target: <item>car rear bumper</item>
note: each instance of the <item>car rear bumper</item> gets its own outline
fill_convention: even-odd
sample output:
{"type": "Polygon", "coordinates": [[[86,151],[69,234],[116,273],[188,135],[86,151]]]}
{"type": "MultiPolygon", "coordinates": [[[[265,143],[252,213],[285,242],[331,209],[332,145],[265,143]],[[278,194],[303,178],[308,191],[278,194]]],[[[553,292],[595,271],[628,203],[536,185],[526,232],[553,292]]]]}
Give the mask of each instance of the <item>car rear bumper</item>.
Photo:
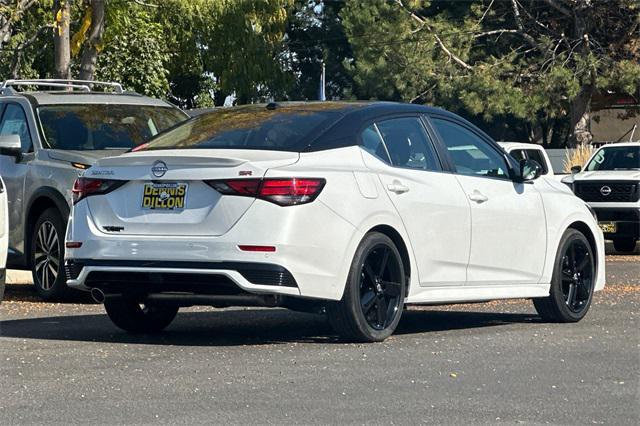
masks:
{"type": "MultiPolygon", "coordinates": [[[[90,291],[89,283],[108,278],[119,280],[132,287],[149,281],[149,274],[163,274],[170,281],[188,285],[190,278],[200,282],[207,275],[212,281],[229,280],[242,290],[253,293],[290,295],[316,299],[339,300],[342,296],[351,259],[362,234],[359,230],[319,202],[312,208],[307,205],[285,208],[258,199],[229,232],[220,236],[179,236],[108,234],[98,230],[81,202],[74,206],[74,212],[68,226],[66,240],[81,243],[80,247],[66,249],[65,256],[70,268],[67,284],[71,287],[90,291]],[[240,245],[273,247],[273,251],[244,251],[240,245]],[[257,270],[270,272],[260,274],[257,270]],[[246,264],[254,265],[247,269],[246,264]]],[[[150,231],[158,231],[157,227],[150,225],[150,231]]]]}
{"type": "Polygon", "coordinates": [[[88,291],[96,288],[107,294],[138,294],[179,293],[199,295],[238,295],[244,292],[260,294],[277,294],[299,296],[300,292],[296,281],[288,270],[278,265],[266,263],[240,262],[168,262],[162,261],[66,259],[65,270],[68,285],[73,288],[88,291]]]}

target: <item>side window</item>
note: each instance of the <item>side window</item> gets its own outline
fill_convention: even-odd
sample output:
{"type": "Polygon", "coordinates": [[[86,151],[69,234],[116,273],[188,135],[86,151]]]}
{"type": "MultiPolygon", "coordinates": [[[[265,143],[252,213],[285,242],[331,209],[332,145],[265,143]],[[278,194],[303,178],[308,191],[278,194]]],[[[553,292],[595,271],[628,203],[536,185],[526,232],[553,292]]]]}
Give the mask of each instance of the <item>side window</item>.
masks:
{"type": "Polygon", "coordinates": [[[515,149],[509,152],[509,154],[514,158],[519,161],[525,159],[526,159],[526,155],[523,149],[515,149]]]}
{"type": "Polygon", "coordinates": [[[435,151],[419,118],[415,117],[404,117],[387,120],[377,123],[378,128],[381,133],[390,156],[392,165],[401,167],[425,170],[439,171],[441,168],[435,151]]]}
{"type": "Polygon", "coordinates": [[[526,150],[528,158],[535,161],[539,163],[539,164],[542,168],[542,174],[547,174],[548,172],[547,164],[543,155],[541,151],[533,149],[526,150]]]}
{"type": "Polygon", "coordinates": [[[375,126],[376,125],[371,125],[364,130],[361,135],[362,145],[363,149],[375,156],[386,163],[390,164],[389,156],[382,140],[378,131],[375,126]]]}
{"type": "Polygon", "coordinates": [[[2,117],[2,121],[0,124],[0,135],[7,135],[16,134],[20,136],[22,149],[23,152],[27,152],[31,149],[32,143],[31,139],[25,114],[23,110],[19,105],[13,104],[8,104],[2,117]]]}
{"type": "Polygon", "coordinates": [[[508,173],[507,163],[500,153],[473,132],[459,125],[447,120],[435,118],[430,118],[433,124],[440,135],[456,168],[456,172],[463,175],[497,177],[500,178],[508,178],[508,173]]]}

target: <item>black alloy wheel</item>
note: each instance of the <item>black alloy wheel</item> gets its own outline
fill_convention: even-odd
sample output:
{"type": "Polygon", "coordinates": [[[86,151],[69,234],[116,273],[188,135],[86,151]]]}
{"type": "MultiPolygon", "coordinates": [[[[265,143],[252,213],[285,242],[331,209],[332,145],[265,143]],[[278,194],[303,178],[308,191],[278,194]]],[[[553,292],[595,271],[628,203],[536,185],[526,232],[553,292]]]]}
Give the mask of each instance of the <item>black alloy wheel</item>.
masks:
{"type": "Polygon", "coordinates": [[[576,322],[582,319],[589,309],[592,299],[596,276],[596,261],[593,250],[588,240],[580,231],[573,229],[568,229],[561,238],[555,264],[549,297],[532,299],[536,310],[544,320],[554,322],[576,322]]]}
{"type": "Polygon", "coordinates": [[[395,331],[402,314],[406,290],[406,281],[404,265],[400,253],[392,240],[386,235],[376,232],[366,234],[357,250],[353,259],[342,299],[338,302],[329,303],[326,308],[329,320],[336,332],[347,341],[372,342],[383,341],[395,331]]]}
{"type": "Polygon", "coordinates": [[[400,259],[395,258],[390,247],[383,243],[371,249],[361,266],[360,283],[360,304],[362,313],[370,326],[376,330],[383,330],[391,323],[402,308],[400,298],[402,287],[401,281],[402,275],[401,271],[402,267],[400,259]]]}
{"type": "Polygon", "coordinates": [[[592,255],[588,243],[576,238],[569,243],[562,260],[562,290],[567,307],[574,313],[581,313],[586,307],[591,298],[591,294],[593,287],[594,271],[592,255]]]}

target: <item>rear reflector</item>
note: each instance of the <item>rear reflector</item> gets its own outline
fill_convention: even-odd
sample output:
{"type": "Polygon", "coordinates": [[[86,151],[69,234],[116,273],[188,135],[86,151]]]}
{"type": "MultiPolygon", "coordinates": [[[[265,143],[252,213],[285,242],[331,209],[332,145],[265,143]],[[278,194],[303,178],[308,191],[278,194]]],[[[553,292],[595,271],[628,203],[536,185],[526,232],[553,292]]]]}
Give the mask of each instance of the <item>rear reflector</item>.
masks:
{"type": "Polygon", "coordinates": [[[290,206],[308,203],[316,199],[322,190],[326,182],[324,179],[316,178],[267,178],[263,179],[251,178],[249,179],[235,179],[206,181],[207,184],[223,195],[248,196],[262,199],[283,206],[290,206]]]}
{"type": "Polygon", "coordinates": [[[243,251],[254,252],[275,252],[276,250],[275,246],[270,246],[250,245],[238,245],[238,248],[243,251]]]}
{"type": "Polygon", "coordinates": [[[65,247],[69,249],[81,248],[79,247],[81,247],[83,243],[81,242],[77,242],[69,241],[65,243],[65,247]]]}

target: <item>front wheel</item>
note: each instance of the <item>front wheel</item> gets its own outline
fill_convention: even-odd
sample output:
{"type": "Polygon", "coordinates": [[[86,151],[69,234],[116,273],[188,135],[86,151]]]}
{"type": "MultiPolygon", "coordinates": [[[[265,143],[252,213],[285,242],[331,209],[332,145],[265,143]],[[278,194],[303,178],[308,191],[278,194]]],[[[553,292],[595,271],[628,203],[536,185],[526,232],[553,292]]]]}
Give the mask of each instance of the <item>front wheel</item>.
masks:
{"type": "Polygon", "coordinates": [[[366,235],[357,250],[352,262],[342,301],[330,303],[327,307],[327,312],[330,323],[339,335],[348,340],[367,342],[383,341],[394,332],[400,320],[403,308],[406,289],[405,274],[400,253],[391,239],[383,234],[374,232],[366,235]]]}
{"type": "Polygon", "coordinates": [[[613,239],[613,245],[616,251],[624,253],[631,253],[635,250],[637,239],[630,237],[626,238],[619,238],[613,239]]]}
{"type": "Polygon", "coordinates": [[[539,298],[533,299],[535,309],[544,320],[552,322],[577,322],[585,316],[590,306],[595,282],[595,259],[589,243],[585,236],[580,232],[574,229],[568,229],[561,238],[555,264],[549,296],[545,298],[539,298]]]}
{"type": "Polygon", "coordinates": [[[179,309],[177,306],[148,304],[143,304],[133,299],[124,297],[105,300],[104,306],[108,316],[116,326],[130,333],[152,333],[159,332],[166,328],[175,318],[179,309]]]}
{"type": "Polygon", "coordinates": [[[70,290],[66,285],[66,278],[63,270],[64,248],[64,234],[66,225],[60,213],[54,208],[49,208],[40,215],[35,224],[31,239],[31,265],[33,281],[36,291],[43,300],[48,301],[60,300],[67,296],[70,290]]]}

